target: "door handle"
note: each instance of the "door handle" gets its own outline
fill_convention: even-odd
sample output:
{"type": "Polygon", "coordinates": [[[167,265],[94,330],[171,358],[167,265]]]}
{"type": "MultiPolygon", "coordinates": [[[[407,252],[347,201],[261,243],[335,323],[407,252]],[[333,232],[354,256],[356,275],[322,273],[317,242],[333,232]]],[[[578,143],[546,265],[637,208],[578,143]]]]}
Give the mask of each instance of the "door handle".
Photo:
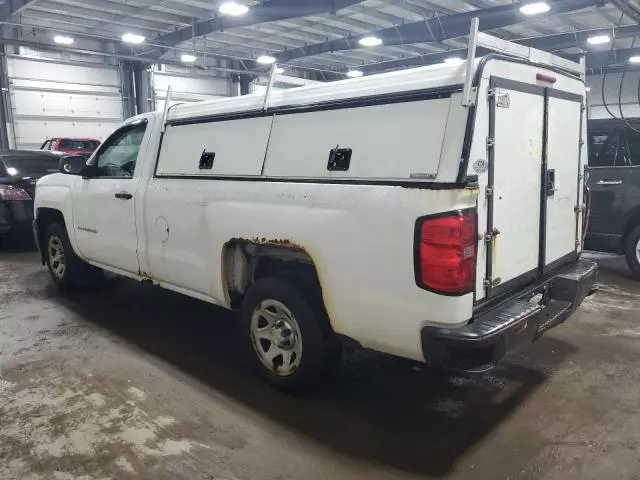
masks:
{"type": "Polygon", "coordinates": [[[607,186],[611,186],[620,185],[623,183],[621,180],[616,181],[610,180],[601,180],[597,182],[597,185],[607,186]]]}
{"type": "Polygon", "coordinates": [[[115,194],[115,198],[119,199],[128,200],[133,198],[133,195],[125,191],[123,191],[115,194]]]}

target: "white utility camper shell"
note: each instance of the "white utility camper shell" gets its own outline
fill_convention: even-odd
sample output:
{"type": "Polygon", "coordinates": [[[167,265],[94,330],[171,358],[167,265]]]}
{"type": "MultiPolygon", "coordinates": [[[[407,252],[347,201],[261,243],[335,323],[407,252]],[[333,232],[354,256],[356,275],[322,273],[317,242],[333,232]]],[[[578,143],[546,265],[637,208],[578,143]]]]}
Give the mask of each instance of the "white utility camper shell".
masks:
{"type": "Polygon", "coordinates": [[[460,66],[438,65],[270,93],[174,106],[130,119],[109,139],[77,175],[53,175],[39,181],[36,200],[36,234],[55,282],[67,287],[82,281],[72,275],[105,269],[162,286],[225,307],[242,309],[241,320],[258,366],[273,383],[290,387],[311,382],[337,350],[336,340],[412,359],[464,370],[492,367],[511,347],[533,339],[567,318],[590,291],[596,266],[579,260],[582,238],[584,141],[586,134],[584,68],[580,64],[481,34],[473,21],[468,60],[460,66]],[[64,235],[68,235],[67,257],[90,270],[65,269],[62,276],[49,244],[65,245],[64,235]],[[475,59],[477,46],[500,52],[475,59]]]}

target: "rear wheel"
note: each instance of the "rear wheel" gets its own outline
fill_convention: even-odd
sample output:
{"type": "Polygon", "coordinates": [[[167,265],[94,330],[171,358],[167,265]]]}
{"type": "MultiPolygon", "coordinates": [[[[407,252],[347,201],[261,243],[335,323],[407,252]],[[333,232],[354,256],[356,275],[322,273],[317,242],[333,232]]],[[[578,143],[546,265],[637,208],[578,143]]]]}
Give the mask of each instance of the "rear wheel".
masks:
{"type": "Polygon", "coordinates": [[[634,274],[640,278],[640,226],[638,226],[629,234],[626,240],[625,247],[625,252],[627,261],[634,274]]]}
{"type": "Polygon", "coordinates": [[[52,223],[47,229],[42,247],[45,249],[45,260],[51,276],[54,282],[62,289],[86,289],[97,285],[103,278],[103,274],[101,270],[88,264],[82,260],[76,255],[71,246],[66,229],[61,223],[52,223]]]}
{"type": "Polygon", "coordinates": [[[323,309],[313,308],[311,302],[289,282],[278,278],[265,278],[257,282],[249,288],[244,300],[241,315],[244,342],[249,346],[247,354],[254,368],[272,384],[282,389],[294,392],[304,391],[317,384],[321,377],[339,363],[340,351],[333,334],[323,327],[322,322],[326,321],[323,309]]]}

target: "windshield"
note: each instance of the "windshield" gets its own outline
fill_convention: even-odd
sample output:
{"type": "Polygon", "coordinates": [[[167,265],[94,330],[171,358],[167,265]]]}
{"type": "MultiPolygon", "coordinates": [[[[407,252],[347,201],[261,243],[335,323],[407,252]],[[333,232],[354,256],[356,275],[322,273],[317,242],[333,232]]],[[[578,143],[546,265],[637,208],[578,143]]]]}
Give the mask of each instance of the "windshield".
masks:
{"type": "Polygon", "coordinates": [[[100,144],[100,142],[93,140],[87,140],[65,139],[61,139],[59,143],[58,149],[64,151],[89,151],[93,152],[100,144]]]}
{"type": "Polygon", "coordinates": [[[57,172],[58,168],[59,159],[52,157],[39,157],[35,158],[31,157],[11,157],[3,156],[1,159],[8,173],[14,176],[40,176],[57,172]]]}

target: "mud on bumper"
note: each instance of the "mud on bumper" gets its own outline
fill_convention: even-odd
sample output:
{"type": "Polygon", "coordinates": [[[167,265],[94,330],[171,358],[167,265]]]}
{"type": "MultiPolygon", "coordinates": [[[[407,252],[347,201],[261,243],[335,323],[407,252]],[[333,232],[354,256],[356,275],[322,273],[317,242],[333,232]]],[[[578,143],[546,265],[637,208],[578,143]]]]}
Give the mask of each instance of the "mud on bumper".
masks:
{"type": "Polygon", "coordinates": [[[493,308],[478,315],[467,325],[457,329],[427,326],[422,329],[422,348],[427,363],[456,371],[476,372],[491,369],[509,351],[521,345],[533,342],[545,332],[563,322],[573,313],[592,290],[596,278],[597,264],[587,261],[578,261],[558,273],[528,288],[517,293],[493,308]]]}

